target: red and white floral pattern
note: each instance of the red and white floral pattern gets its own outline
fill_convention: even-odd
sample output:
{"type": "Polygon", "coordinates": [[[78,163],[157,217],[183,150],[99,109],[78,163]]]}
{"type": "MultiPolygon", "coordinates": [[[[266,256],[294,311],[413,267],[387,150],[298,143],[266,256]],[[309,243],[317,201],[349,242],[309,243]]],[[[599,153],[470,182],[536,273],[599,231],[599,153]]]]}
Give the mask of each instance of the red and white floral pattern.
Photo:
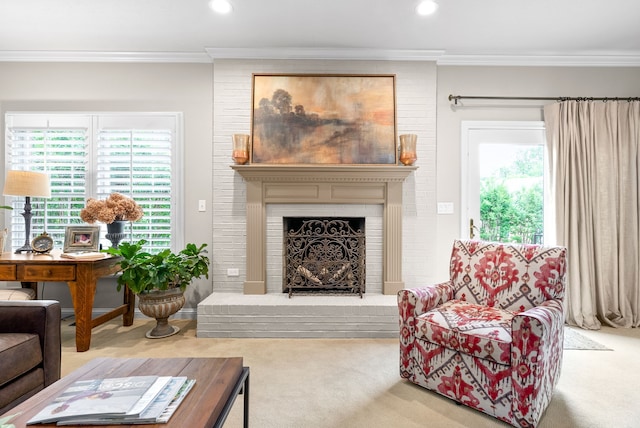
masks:
{"type": "Polygon", "coordinates": [[[402,290],[398,294],[400,321],[400,374],[404,378],[518,427],[536,426],[549,402],[560,374],[562,354],[564,316],[562,303],[566,278],[566,248],[457,240],[453,246],[450,264],[450,280],[433,286],[402,290]]]}

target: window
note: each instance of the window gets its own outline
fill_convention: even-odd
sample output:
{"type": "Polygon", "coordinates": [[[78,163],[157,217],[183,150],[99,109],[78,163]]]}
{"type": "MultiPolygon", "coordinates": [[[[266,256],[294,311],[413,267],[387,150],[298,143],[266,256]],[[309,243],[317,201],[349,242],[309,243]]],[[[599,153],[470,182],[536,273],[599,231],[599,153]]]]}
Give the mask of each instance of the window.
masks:
{"type": "MultiPolygon", "coordinates": [[[[63,247],[66,226],[82,224],[79,214],[89,197],[103,199],[113,192],[118,192],[133,198],[144,210],[144,217],[131,225],[128,231],[131,242],[146,238],[148,250],[152,251],[181,245],[181,235],[177,227],[179,220],[177,207],[181,206],[179,198],[182,179],[180,175],[181,145],[179,136],[181,114],[107,114],[57,114],[7,113],[6,118],[6,169],[41,171],[49,174],[51,182],[51,199],[32,198],[33,215],[30,239],[44,231],[53,237],[56,249],[63,247]]],[[[9,204],[13,206],[10,223],[12,248],[19,248],[25,241],[25,230],[23,217],[24,197],[13,197],[9,204]]],[[[105,248],[111,244],[104,237],[107,227],[103,225],[101,244],[105,248]]]]}

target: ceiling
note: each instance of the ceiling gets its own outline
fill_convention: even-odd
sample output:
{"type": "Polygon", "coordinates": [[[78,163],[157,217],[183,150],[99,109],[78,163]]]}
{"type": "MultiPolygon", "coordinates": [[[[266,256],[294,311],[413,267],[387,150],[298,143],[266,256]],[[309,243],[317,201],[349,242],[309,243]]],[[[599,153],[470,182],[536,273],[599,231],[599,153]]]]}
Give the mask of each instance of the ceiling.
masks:
{"type": "Polygon", "coordinates": [[[340,57],[341,53],[352,58],[434,58],[440,61],[480,61],[484,58],[543,58],[547,61],[570,58],[602,65],[640,65],[640,0],[436,0],[440,6],[434,16],[420,17],[413,11],[419,0],[230,0],[235,10],[227,15],[218,15],[209,9],[207,0],[0,0],[0,60],[52,60],[70,58],[167,58],[210,61],[212,57],[306,57],[340,57]]]}

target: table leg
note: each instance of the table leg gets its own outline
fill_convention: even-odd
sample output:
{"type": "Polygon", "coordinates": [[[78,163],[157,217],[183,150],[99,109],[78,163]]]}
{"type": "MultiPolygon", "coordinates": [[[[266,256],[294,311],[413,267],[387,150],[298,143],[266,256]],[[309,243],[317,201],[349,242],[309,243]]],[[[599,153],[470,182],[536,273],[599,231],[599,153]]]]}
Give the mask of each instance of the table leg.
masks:
{"type": "Polygon", "coordinates": [[[133,323],[135,311],[135,294],[128,288],[130,287],[125,287],[124,292],[124,305],[128,306],[127,312],[123,316],[123,326],[131,326],[133,323]]]}
{"type": "Polygon", "coordinates": [[[92,310],[94,302],[94,298],[96,289],[96,280],[90,280],[80,284],[75,281],[69,281],[68,283],[74,308],[76,328],[76,348],[78,352],[82,352],[86,351],[90,348],[92,325],[92,310]]]}
{"type": "Polygon", "coordinates": [[[249,428],[249,377],[250,375],[248,367],[242,369],[247,371],[246,377],[244,383],[243,391],[244,397],[244,412],[243,410],[244,415],[243,428],[249,428]]]}

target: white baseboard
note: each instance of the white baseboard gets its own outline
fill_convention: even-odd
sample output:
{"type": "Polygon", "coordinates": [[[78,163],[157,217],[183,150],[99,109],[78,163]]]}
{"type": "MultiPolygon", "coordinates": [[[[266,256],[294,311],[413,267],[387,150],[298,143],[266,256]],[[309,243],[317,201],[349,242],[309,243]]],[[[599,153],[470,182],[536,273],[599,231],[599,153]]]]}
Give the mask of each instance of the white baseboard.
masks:
{"type": "MultiPolygon", "coordinates": [[[[197,319],[197,308],[183,308],[178,312],[171,317],[173,319],[197,319]]],[[[74,319],[75,316],[73,308],[62,308],[62,319],[74,319]]],[[[105,308],[94,308],[92,312],[92,317],[95,318],[111,311],[113,309],[105,308]]],[[[134,319],[139,319],[148,318],[137,309],[136,308],[134,315],[134,319]]]]}

